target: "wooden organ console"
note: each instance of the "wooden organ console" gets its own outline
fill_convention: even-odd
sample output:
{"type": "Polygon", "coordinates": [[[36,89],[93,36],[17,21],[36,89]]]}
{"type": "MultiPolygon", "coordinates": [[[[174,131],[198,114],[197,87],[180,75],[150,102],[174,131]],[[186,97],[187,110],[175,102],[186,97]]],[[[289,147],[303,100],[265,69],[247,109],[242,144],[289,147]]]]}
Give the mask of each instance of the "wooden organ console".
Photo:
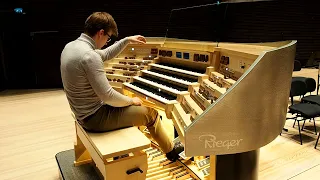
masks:
{"type": "Polygon", "coordinates": [[[296,45],[296,41],[286,41],[282,42],[249,44],[204,42],[164,38],[147,38],[147,43],[142,45],[129,44],[125,50],[117,57],[105,62],[106,75],[111,85],[116,89],[126,95],[140,97],[144,102],[144,106],[150,106],[164,112],[167,119],[171,119],[180,140],[185,146],[184,159],[173,163],[168,161],[163,153],[154,146],[144,150],[148,157],[148,168],[146,179],[226,179],[249,180],[257,179],[259,148],[273,141],[280,133],[284,125],[287,107],[296,45]]]}

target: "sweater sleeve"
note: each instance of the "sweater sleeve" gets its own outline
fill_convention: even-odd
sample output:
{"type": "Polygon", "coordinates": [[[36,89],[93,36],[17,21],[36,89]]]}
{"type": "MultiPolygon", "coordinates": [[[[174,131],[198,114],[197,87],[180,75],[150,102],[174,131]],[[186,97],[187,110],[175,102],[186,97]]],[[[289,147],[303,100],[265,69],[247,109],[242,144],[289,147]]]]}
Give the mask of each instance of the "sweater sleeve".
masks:
{"type": "Polygon", "coordinates": [[[100,50],[99,49],[95,50],[101,57],[103,61],[109,60],[119,55],[125,48],[129,43],[129,40],[126,38],[124,38],[119,41],[118,41],[109,47],[104,49],[100,50]]]}
{"type": "Polygon", "coordinates": [[[85,72],[87,78],[90,84],[94,91],[101,100],[105,103],[111,106],[117,107],[121,107],[128,106],[132,104],[132,99],[114,90],[107,80],[106,75],[103,69],[103,63],[101,58],[98,54],[93,51],[86,53],[82,59],[82,60],[81,64],[85,72]]]}

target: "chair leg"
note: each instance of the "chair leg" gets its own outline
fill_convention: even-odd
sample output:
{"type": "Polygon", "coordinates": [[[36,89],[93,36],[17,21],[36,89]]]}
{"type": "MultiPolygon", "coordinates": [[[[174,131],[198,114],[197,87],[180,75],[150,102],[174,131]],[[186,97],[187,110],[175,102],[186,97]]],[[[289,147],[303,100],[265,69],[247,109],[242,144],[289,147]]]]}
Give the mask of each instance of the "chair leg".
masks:
{"type": "Polygon", "coordinates": [[[317,134],[316,127],[315,120],[313,117],[314,124],[314,128],[316,136],[317,134]]]}
{"type": "Polygon", "coordinates": [[[293,126],[293,129],[297,120],[295,119],[293,126]]]}
{"type": "Polygon", "coordinates": [[[306,120],[304,120],[301,130],[303,131],[303,130],[305,123],[306,120]]]}
{"type": "Polygon", "coordinates": [[[318,79],[317,86],[317,94],[318,96],[319,88],[319,81],[320,75],[318,73],[318,77],[317,81],[318,79]]]}
{"type": "Polygon", "coordinates": [[[300,143],[302,146],[302,139],[300,127],[299,120],[298,122],[298,127],[299,131],[300,143]]]}
{"type": "Polygon", "coordinates": [[[316,149],[319,139],[320,135],[320,132],[319,134],[314,148],[316,149]]]}

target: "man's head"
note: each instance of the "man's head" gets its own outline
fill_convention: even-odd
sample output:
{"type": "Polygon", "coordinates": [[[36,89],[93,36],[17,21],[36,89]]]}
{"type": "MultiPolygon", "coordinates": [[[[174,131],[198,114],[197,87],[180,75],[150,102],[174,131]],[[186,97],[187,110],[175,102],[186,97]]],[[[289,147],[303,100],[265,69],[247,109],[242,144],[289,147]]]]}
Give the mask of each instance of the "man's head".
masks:
{"type": "Polygon", "coordinates": [[[118,36],[118,32],[117,25],[112,16],[109,14],[105,12],[95,12],[89,16],[85,22],[84,31],[86,34],[93,38],[96,43],[97,48],[101,48],[110,40],[111,36],[118,36]]]}

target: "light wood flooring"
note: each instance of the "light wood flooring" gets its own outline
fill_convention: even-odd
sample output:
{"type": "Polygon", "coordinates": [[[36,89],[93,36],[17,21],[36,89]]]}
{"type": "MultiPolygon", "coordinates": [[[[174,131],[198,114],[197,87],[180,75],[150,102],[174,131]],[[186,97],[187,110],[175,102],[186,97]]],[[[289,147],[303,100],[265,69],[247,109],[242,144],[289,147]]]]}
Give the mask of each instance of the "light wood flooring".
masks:
{"type": "MultiPolygon", "coordinates": [[[[61,89],[56,89],[52,90],[7,90],[0,93],[0,180],[9,180],[26,180],[47,180],[45,179],[55,180],[59,178],[57,165],[54,157],[56,153],[73,148],[75,133],[73,119],[70,113],[70,109],[64,93],[61,89]]],[[[303,145],[298,144],[299,139],[297,127],[292,128],[293,120],[288,120],[285,127],[289,129],[288,133],[284,132],[282,136],[278,136],[274,141],[262,148],[260,152],[259,175],[259,180],[316,180],[320,179],[320,143],[317,149],[313,149],[317,137],[313,131],[313,123],[306,123],[306,129],[303,133],[303,145]]],[[[317,69],[304,69],[293,76],[301,76],[317,78],[317,69]]],[[[320,129],[320,122],[319,119],[316,123],[318,132],[320,129]]]]}

